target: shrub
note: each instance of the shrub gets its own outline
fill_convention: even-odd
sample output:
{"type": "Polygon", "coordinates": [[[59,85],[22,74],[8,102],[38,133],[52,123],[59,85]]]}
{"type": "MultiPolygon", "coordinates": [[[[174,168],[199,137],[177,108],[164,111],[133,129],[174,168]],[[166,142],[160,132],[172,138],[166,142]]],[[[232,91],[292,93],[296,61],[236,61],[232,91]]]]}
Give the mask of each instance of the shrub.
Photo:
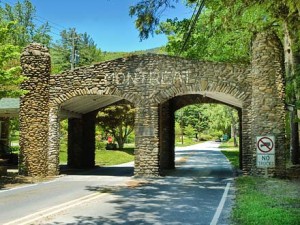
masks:
{"type": "Polygon", "coordinates": [[[213,136],[209,134],[205,134],[201,133],[199,134],[198,135],[198,140],[200,141],[204,141],[213,140],[213,136]]]}

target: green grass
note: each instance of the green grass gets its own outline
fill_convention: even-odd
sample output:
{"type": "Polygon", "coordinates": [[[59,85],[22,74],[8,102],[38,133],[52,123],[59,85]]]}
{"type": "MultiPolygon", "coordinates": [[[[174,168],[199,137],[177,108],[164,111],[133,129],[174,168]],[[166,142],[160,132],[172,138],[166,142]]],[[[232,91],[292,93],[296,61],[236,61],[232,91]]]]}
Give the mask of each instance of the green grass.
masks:
{"type": "MultiPolygon", "coordinates": [[[[300,182],[298,181],[283,180],[271,178],[253,177],[238,177],[236,180],[236,200],[232,215],[232,220],[233,224],[238,225],[300,225],[300,182]]],[[[238,148],[234,147],[232,142],[229,141],[221,144],[219,148],[226,149],[221,151],[229,160],[234,167],[238,168],[239,164],[239,153],[238,148]]]]}
{"type": "Polygon", "coordinates": [[[233,166],[234,168],[238,169],[239,167],[239,148],[234,146],[233,142],[231,140],[227,142],[222,142],[219,147],[219,148],[224,149],[220,151],[227,157],[227,158],[233,166]]]}
{"type": "Polygon", "coordinates": [[[243,225],[285,225],[293,225],[300,224],[300,182],[268,178],[248,177],[240,177],[236,179],[236,203],[232,213],[232,217],[234,224],[243,225]]]}
{"type": "Polygon", "coordinates": [[[181,136],[177,136],[179,137],[176,137],[175,144],[175,146],[182,147],[188,146],[192,145],[200,143],[191,138],[189,138],[185,136],[184,135],[183,144],[182,143],[181,136]]]}
{"type": "MultiPolygon", "coordinates": [[[[129,162],[134,160],[134,147],[131,143],[131,145],[125,145],[125,148],[122,150],[107,150],[103,149],[95,151],[95,161],[96,165],[103,166],[107,166],[120,164],[129,162]]],[[[67,162],[67,148],[66,144],[62,144],[60,149],[60,154],[59,156],[61,165],[62,164],[66,164],[67,162]]]]}
{"type": "Polygon", "coordinates": [[[97,150],[96,153],[95,162],[96,160],[96,165],[105,166],[115,165],[133,161],[134,159],[134,148],[125,148],[122,150],[97,150]]]}
{"type": "Polygon", "coordinates": [[[221,150],[221,152],[225,155],[232,165],[233,167],[238,169],[239,167],[239,151],[237,150],[221,150]]]}

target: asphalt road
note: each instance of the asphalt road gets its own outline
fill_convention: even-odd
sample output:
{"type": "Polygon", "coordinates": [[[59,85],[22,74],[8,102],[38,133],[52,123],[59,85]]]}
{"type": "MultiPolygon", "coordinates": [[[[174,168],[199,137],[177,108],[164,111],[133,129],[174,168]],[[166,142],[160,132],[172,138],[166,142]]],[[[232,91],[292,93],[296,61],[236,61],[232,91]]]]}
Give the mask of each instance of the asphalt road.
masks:
{"type": "Polygon", "coordinates": [[[185,224],[229,224],[228,216],[231,210],[233,193],[233,174],[228,161],[217,148],[217,143],[212,142],[176,149],[177,166],[175,170],[167,172],[165,177],[152,179],[132,178],[132,164],[124,164],[116,167],[102,168],[90,171],[82,175],[69,175],[60,177],[52,181],[0,191],[0,224],[123,224],[170,224],[174,225],[185,224]]]}

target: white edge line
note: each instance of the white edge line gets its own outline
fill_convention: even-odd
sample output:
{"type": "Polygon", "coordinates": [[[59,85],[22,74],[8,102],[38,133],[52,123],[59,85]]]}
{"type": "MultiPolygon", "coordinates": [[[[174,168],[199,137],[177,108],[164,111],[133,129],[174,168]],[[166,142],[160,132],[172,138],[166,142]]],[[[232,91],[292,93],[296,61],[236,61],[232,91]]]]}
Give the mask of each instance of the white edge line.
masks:
{"type": "Polygon", "coordinates": [[[217,223],[222,211],[228,194],[228,192],[230,188],[231,183],[229,181],[226,186],[220,202],[217,209],[211,222],[210,225],[217,225],[217,223]]]}
{"type": "Polygon", "coordinates": [[[22,185],[18,187],[9,188],[9,189],[0,190],[0,193],[5,192],[7,192],[15,190],[22,189],[34,186],[36,186],[39,184],[37,183],[33,184],[28,184],[22,185]]]}
{"type": "Polygon", "coordinates": [[[62,211],[73,207],[81,204],[98,198],[108,193],[94,193],[89,195],[61,204],[55,206],[29,215],[4,224],[2,225],[10,225],[17,224],[19,225],[32,224],[32,222],[39,220],[62,211]]]}

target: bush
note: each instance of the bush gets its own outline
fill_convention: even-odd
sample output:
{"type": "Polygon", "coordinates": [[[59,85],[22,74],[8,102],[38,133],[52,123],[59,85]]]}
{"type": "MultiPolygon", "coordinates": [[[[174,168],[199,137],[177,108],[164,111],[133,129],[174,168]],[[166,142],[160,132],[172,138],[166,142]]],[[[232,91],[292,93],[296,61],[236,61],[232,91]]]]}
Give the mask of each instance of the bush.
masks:
{"type": "Polygon", "coordinates": [[[209,134],[205,134],[201,133],[199,134],[198,135],[198,140],[200,141],[204,141],[213,140],[213,136],[209,134]]]}
{"type": "Polygon", "coordinates": [[[117,144],[113,143],[107,143],[105,149],[108,150],[116,150],[117,148],[117,144]]]}
{"type": "Polygon", "coordinates": [[[106,146],[106,143],[102,141],[97,141],[96,144],[96,150],[105,150],[106,146]]]}

